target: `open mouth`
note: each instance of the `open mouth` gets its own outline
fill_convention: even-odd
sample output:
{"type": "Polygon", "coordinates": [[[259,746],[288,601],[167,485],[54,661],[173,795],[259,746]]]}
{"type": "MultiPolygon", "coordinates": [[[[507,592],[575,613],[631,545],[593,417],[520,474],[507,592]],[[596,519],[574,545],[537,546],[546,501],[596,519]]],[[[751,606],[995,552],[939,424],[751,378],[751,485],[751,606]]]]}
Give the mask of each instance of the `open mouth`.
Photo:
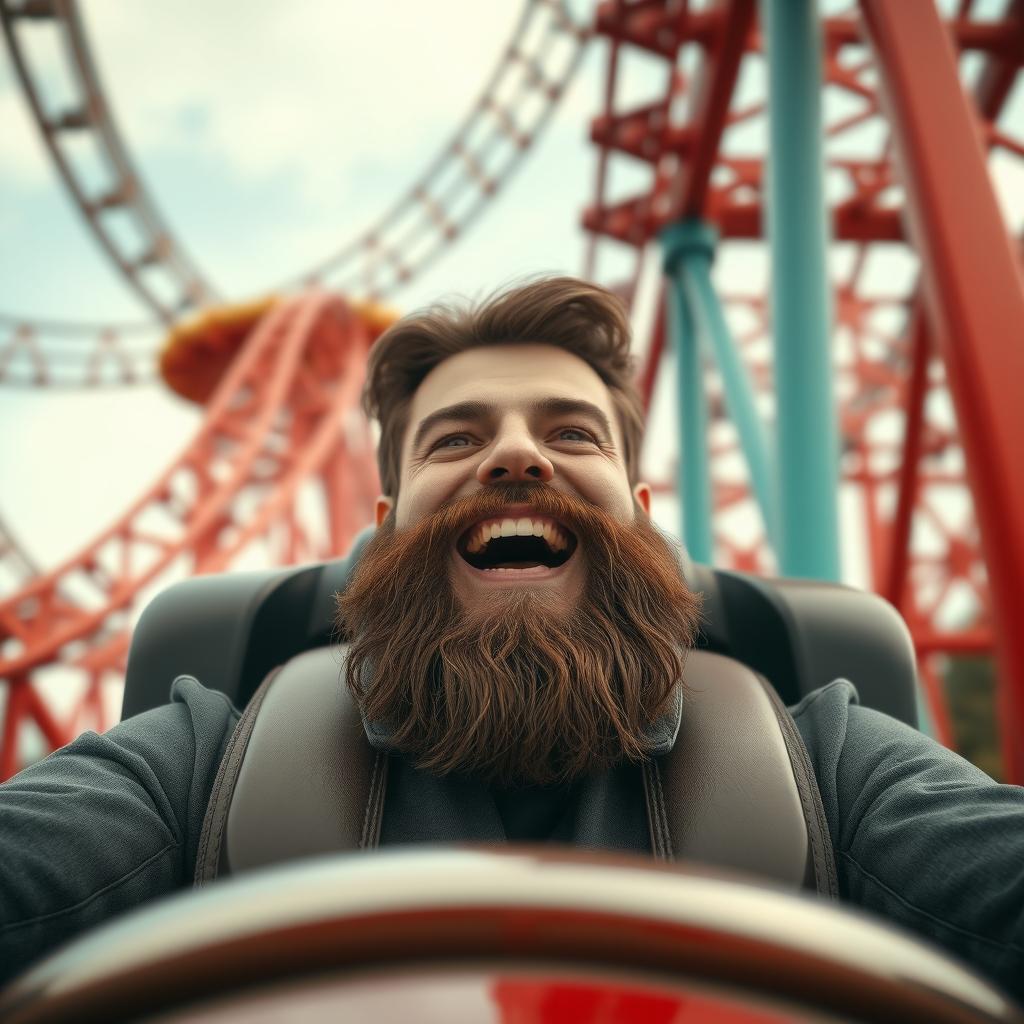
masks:
{"type": "Polygon", "coordinates": [[[544,568],[553,569],[565,564],[575,551],[578,543],[574,534],[562,524],[547,516],[490,518],[472,525],[460,538],[457,549],[462,558],[473,568],[484,571],[517,570],[544,568]]]}

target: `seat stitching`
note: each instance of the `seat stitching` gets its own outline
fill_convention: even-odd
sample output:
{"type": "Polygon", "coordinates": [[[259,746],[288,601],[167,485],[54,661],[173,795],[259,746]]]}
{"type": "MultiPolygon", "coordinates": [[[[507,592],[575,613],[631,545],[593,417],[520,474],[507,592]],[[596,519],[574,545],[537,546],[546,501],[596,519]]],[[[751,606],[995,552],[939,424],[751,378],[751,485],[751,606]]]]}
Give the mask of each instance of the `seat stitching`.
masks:
{"type": "Polygon", "coordinates": [[[369,849],[369,836],[372,810],[375,803],[375,791],[383,753],[378,751],[375,755],[370,781],[361,835],[359,843],[359,849],[369,849]]]}
{"type": "Polygon", "coordinates": [[[658,763],[650,758],[644,764],[643,778],[645,783],[644,788],[652,837],[653,852],[656,858],[668,861],[674,860],[674,856],[670,833],[669,834],[667,812],[658,763]]]}

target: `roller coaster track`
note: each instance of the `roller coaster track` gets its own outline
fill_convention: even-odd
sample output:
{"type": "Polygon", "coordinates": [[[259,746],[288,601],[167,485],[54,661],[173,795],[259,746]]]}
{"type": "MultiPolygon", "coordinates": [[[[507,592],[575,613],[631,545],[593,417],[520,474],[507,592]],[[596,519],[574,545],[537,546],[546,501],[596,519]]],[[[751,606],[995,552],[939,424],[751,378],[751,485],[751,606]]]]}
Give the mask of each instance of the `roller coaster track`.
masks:
{"type": "Polygon", "coordinates": [[[313,291],[277,305],[257,325],[209,403],[204,423],[191,443],[132,507],[77,555],[52,571],[37,576],[12,597],[0,602],[0,677],[8,682],[8,702],[0,751],[0,778],[17,769],[16,734],[23,719],[32,718],[52,745],[68,741],[68,731],[43,704],[32,684],[42,671],[56,666],[83,679],[94,704],[102,682],[123,668],[133,609],[170,570],[204,573],[223,570],[258,537],[273,540],[275,561],[295,563],[345,551],[356,531],[371,518],[376,488],[372,443],[358,406],[370,333],[340,298],[313,291]],[[327,534],[318,538],[302,525],[296,511],[301,488],[311,480],[324,486],[327,534]]]}
{"type": "MultiPolygon", "coordinates": [[[[461,237],[520,165],[561,99],[582,57],[590,30],[574,22],[563,0],[528,0],[499,64],[456,132],[403,197],[361,236],[279,287],[284,289],[322,285],[370,299],[390,297],[461,237]]],[[[159,216],[133,165],[104,98],[75,0],[0,0],[4,33],[39,129],[67,188],[102,247],[132,288],[165,324],[213,295],[159,216]],[[79,99],[70,110],[55,111],[46,107],[42,72],[33,66],[30,48],[21,45],[24,29],[41,26],[62,36],[68,76],[79,87],[79,99]],[[112,171],[112,180],[102,191],[89,186],[62,141],[70,134],[89,134],[112,171]],[[143,240],[129,251],[110,226],[111,213],[129,214],[143,240]],[[173,285],[170,299],[161,298],[150,280],[158,275],[173,285]]],[[[62,329],[8,313],[0,317],[0,385],[82,387],[129,384],[154,378],[155,331],[134,332],[132,345],[124,333],[109,325],[65,324],[62,329]]]]}
{"type": "Polygon", "coordinates": [[[165,324],[199,304],[216,299],[215,293],[167,226],[129,156],[113,118],[90,51],[77,4],[71,0],[0,0],[0,18],[14,66],[49,154],[66,187],[97,242],[142,302],[165,324]],[[66,62],[65,77],[74,95],[69,105],[57,110],[47,96],[47,71],[32,60],[32,46],[25,46],[27,32],[56,33],[66,62]],[[90,161],[81,158],[92,151],[99,155],[104,178],[98,182],[90,161]],[[67,145],[71,139],[87,139],[91,145],[67,145]],[[129,231],[119,221],[127,219],[129,231]]]}
{"type": "Polygon", "coordinates": [[[25,584],[33,577],[39,574],[39,570],[35,562],[24,550],[1,516],[0,519],[0,596],[25,584]]]}
{"type": "MultiPolygon", "coordinates": [[[[943,665],[951,655],[991,654],[998,644],[993,595],[976,519],[977,497],[967,483],[963,442],[945,368],[923,313],[916,272],[901,281],[880,281],[875,260],[884,245],[916,264],[903,228],[904,195],[893,157],[891,126],[884,116],[875,61],[866,49],[862,19],[844,15],[824,19],[824,75],[835,101],[826,108],[826,180],[831,185],[833,237],[846,246],[833,274],[836,329],[836,382],[843,449],[842,475],[862,501],[871,585],[898,606],[911,627],[934,726],[941,739],[954,742],[942,691],[943,665]],[[864,139],[874,139],[872,157],[864,139]]],[[[592,124],[591,137],[598,147],[595,199],[583,216],[591,236],[586,266],[594,272],[601,243],[636,253],[633,277],[624,290],[628,297],[639,277],[644,248],[663,226],[682,217],[701,216],[720,229],[723,259],[730,241],[763,238],[764,153],[735,140],[764,134],[765,105],[735,99],[741,63],[763,60],[752,0],[721,0],[681,18],[664,5],[637,0],[614,0],[601,6],[596,29],[609,46],[604,108],[592,124]],[[644,106],[616,110],[616,92],[635,50],[666,60],[664,96],[644,106]],[[611,201],[606,197],[610,163],[624,160],[649,167],[649,187],[611,201]]],[[[978,133],[988,149],[1012,161],[1024,158],[1023,124],[1000,119],[1024,63],[1024,1],[1009,0],[1001,18],[973,18],[970,0],[964,0],[943,28],[962,53],[973,53],[978,65],[960,87],[971,95],[978,133]]],[[[709,362],[706,373],[716,555],[722,565],[769,574],[777,569],[774,557],[752,499],[736,431],[726,412],[721,379],[709,362]]],[[[723,302],[761,410],[770,421],[774,403],[770,312],[764,294],[726,294],[723,302]]],[[[666,343],[663,317],[654,331],[641,379],[650,403],[666,343]]],[[[1004,676],[1004,687],[1017,677],[1012,669],[1004,676]]],[[[1006,746],[1006,764],[1013,768],[1012,751],[1006,746]]],[[[1021,728],[1016,718],[1003,727],[1021,728]]]]}

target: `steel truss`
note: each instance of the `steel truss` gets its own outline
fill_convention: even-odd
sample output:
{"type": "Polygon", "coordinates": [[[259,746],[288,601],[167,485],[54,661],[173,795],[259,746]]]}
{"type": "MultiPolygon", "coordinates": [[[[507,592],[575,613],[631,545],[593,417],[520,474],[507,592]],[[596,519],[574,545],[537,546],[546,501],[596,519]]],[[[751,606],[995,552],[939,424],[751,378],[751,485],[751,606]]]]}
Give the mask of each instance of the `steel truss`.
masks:
{"type": "Polygon", "coordinates": [[[89,48],[75,0],[0,0],[0,18],[14,66],[42,137],[65,186],[98,243],[142,303],[166,324],[200,304],[215,300],[216,294],[168,227],[132,161],[114,121],[89,48]],[[47,71],[32,60],[32,48],[26,45],[28,34],[45,32],[56,35],[65,60],[64,77],[74,91],[69,106],[56,110],[47,96],[47,71]],[[106,180],[97,183],[91,161],[83,158],[98,153],[106,180]],[[90,145],[68,145],[71,139],[79,142],[85,137],[90,145]],[[125,231],[118,221],[126,217],[131,229],[125,231]]]}
{"type": "MultiPolygon", "coordinates": [[[[521,17],[497,67],[457,130],[401,199],[362,235],[311,267],[269,289],[272,293],[313,286],[331,287],[349,295],[372,299],[391,297],[459,240],[516,171],[551,117],[578,68],[590,30],[572,19],[564,0],[525,0],[521,17]]],[[[144,304],[165,324],[213,296],[157,212],[130,157],[105,100],[75,0],[0,0],[4,32],[39,130],[69,192],[98,241],[144,304]],[[26,31],[53,31],[63,37],[66,76],[78,85],[80,98],[71,110],[50,110],[45,99],[44,74],[21,39],[26,31]],[[111,171],[111,183],[101,193],[92,188],[63,141],[87,132],[111,171]],[[141,239],[131,250],[111,227],[113,212],[129,215],[141,239]],[[157,278],[166,286],[161,293],[152,282],[157,278]]],[[[82,387],[125,385],[154,380],[154,359],[161,335],[150,327],[78,323],[54,324],[11,315],[0,316],[0,385],[82,387]]]]}
{"type": "Polygon", "coordinates": [[[0,779],[18,770],[18,742],[25,725],[32,720],[52,748],[67,742],[87,720],[102,722],[102,687],[123,675],[133,613],[167,574],[218,572],[226,568],[256,540],[269,542],[274,560],[282,565],[344,554],[357,531],[372,518],[372,502],[378,492],[372,440],[358,405],[370,335],[364,322],[337,297],[314,291],[276,306],[259,322],[208,404],[205,420],[194,440],[132,507],[76,556],[50,572],[35,577],[14,596],[0,603],[0,677],[7,681],[7,704],[0,747],[0,779]],[[68,721],[60,722],[32,684],[58,670],[62,685],[77,684],[83,695],[68,721]],[[311,489],[320,510],[318,531],[307,507],[311,489]]]}
{"type": "MultiPolygon", "coordinates": [[[[984,150],[1024,159],[1024,126],[999,121],[1024,61],[1024,2],[1012,0],[999,20],[975,20],[968,1],[943,24],[931,0],[902,0],[898,5],[862,0],[861,12],[823,20],[824,89],[841,101],[826,106],[824,173],[833,231],[833,352],[845,488],[854,491],[863,510],[871,585],[897,605],[912,629],[933,728],[945,743],[953,740],[942,688],[943,667],[950,657],[968,652],[998,656],[1005,768],[1008,779],[1024,782],[1024,634],[1012,624],[1024,562],[1024,481],[1011,438],[1024,436],[1016,382],[1022,379],[1024,300],[1018,262],[994,199],[984,150]],[[879,284],[877,269],[892,252],[921,265],[909,287],[879,284]],[[962,84],[950,39],[961,54],[979,54],[983,66],[973,85],[962,84]]],[[[754,0],[721,0],[698,11],[670,0],[609,0],[599,8],[595,30],[609,46],[604,109],[590,129],[598,154],[596,197],[583,218],[591,237],[587,266],[594,272],[608,244],[636,252],[630,295],[639,277],[643,248],[668,227],[696,217],[716,227],[724,255],[730,242],[764,238],[764,101],[740,98],[739,77],[763,68],[763,43],[754,0]],[[637,52],[663,61],[665,88],[658,100],[630,107],[615,102],[637,52]],[[649,185],[631,193],[609,195],[613,169],[624,163],[649,168],[649,185]]],[[[751,494],[749,466],[732,421],[721,367],[706,355],[704,372],[716,561],[753,572],[775,572],[779,565],[751,494]]],[[[770,313],[764,294],[725,294],[721,300],[761,418],[767,425],[776,415],[770,313]]],[[[650,403],[670,333],[661,314],[648,346],[641,384],[650,403]]]]}

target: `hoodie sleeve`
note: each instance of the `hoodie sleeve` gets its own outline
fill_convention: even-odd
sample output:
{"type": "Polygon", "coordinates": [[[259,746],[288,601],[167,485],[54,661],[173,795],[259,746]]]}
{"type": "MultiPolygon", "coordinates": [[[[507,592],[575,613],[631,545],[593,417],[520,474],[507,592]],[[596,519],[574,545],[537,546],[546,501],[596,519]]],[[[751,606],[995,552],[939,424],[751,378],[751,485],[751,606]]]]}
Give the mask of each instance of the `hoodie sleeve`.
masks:
{"type": "Polygon", "coordinates": [[[0,785],[0,983],[6,982],[43,954],[81,932],[147,900],[191,883],[199,833],[221,754],[238,715],[224,696],[185,676],[174,682],[169,704],[128,719],[101,735],[89,732],[0,785]]]}
{"type": "Polygon", "coordinates": [[[913,728],[878,711],[860,706],[855,688],[841,679],[811,694],[791,710],[814,763],[836,855],[841,897],[938,945],[978,969],[1018,999],[1024,999],[1024,788],[998,784],[977,767],[913,728]]]}

